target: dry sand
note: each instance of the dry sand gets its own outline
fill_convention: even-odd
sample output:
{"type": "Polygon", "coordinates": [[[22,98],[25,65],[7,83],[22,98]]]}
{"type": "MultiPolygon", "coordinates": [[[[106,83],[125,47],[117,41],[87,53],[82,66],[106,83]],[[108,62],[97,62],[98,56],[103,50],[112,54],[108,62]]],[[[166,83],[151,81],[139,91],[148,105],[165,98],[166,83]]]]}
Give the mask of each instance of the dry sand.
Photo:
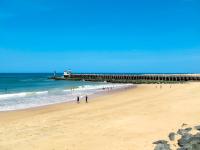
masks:
{"type": "Polygon", "coordinates": [[[177,130],[184,123],[191,125],[195,125],[200,123],[200,83],[188,83],[186,84],[180,84],[172,85],[171,89],[169,85],[163,85],[161,90],[157,85],[139,85],[137,88],[119,92],[113,93],[95,98],[86,105],[83,101],[79,104],[74,103],[68,104],[60,104],[39,108],[19,111],[0,113],[0,150],[152,150],[153,148],[152,142],[160,139],[167,138],[168,133],[177,130]]]}

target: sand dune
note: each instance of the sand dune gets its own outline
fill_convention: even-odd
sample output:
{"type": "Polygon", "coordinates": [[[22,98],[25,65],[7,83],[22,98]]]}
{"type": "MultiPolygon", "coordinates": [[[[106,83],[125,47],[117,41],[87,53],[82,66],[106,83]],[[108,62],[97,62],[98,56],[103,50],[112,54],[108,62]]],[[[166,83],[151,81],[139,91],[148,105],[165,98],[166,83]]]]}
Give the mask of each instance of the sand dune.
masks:
{"type": "Polygon", "coordinates": [[[38,108],[12,112],[6,112],[0,113],[0,150],[83,150],[152,150],[153,148],[152,142],[165,137],[167,138],[168,133],[174,131],[174,132],[184,123],[191,125],[195,125],[200,123],[200,83],[189,83],[185,84],[180,84],[172,85],[171,89],[169,85],[162,85],[162,89],[157,85],[144,85],[140,85],[136,88],[110,94],[95,98],[86,105],[83,101],[79,104],[73,103],[69,104],[61,104],[38,108]]]}

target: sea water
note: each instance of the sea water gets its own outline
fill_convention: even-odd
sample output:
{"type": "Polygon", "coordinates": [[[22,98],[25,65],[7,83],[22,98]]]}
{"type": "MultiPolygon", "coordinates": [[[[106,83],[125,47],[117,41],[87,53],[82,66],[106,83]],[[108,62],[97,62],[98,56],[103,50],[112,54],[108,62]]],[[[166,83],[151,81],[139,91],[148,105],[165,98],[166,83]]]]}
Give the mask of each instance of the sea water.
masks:
{"type": "Polygon", "coordinates": [[[51,74],[38,73],[32,74],[27,74],[0,74],[0,111],[5,111],[23,109],[34,107],[42,106],[52,104],[77,100],[76,99],[78,95],[81,98],[101,92],[105,91],[105,89],[116,89],[133,86],[129,84],[116,84],[101,82],[74,81],[62,80],[52,80],[48,78],[53,75],[51,74]]]}

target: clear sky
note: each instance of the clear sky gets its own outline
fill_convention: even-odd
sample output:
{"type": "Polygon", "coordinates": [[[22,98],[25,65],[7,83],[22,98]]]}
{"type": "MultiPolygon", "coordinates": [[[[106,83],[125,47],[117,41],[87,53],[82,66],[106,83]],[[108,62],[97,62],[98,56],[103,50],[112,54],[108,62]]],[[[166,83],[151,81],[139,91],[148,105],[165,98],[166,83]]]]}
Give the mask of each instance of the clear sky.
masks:
{"type": "Polygon", "coordinates": [[[196,73],[200,73],[200,0],[0,0],[0,72],[51,72],[55,70],[61,73],[64,69],[69,68],[76,72],[123,72],[170,73],[196,73]]]}

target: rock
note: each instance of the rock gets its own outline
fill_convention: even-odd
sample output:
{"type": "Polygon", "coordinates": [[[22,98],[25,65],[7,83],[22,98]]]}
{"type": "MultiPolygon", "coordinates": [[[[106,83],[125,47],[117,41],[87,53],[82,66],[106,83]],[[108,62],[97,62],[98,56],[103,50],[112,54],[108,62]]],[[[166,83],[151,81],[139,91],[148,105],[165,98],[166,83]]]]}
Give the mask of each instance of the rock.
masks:
{"type": "Polygon", "coordinates": [[[185,134],[186,134],[192,130],[192,128],[188,128],[184,129],[180,129],[177,131],[177,135],[178,134],[183,136],[185,134]]]}
{"type": "Polygon", "coordinates": [[[170,145],[168,144],[163,144],[159,143],[159,145],[158,143],[154,149],[155,150],[171,150],[170,147],[170,145]]]}
{"type": "Polygon", "coordinates": [[[170,147],[170,146],[167,141],[163,140],[160,140],[155,142],[152,144],[156,144],[156,148],[155,146],[154,150],[171,150],[170,147]]]}
{"type": "Polygon", "coordinates": [[[177,149],[178,150],[188,150],[182,147],[177,149]]]}
{"type": "Polygon", "coordinates": [[[178,145],[182,148],[177,149],[180,150],[200,150],[200,134],[198,133],[195,135],[187,134],[182,136],[180,140],[178,140],[178,145]]]}
{"type": "Polygon", "coordinates": [[[194,128],[199,131],[200,131],[200,124],[199,126],[195,126],[194,128]]]}
{"type": "Polygon", "coordinates": [[[181,147],[185,149],[182,150],[200,150],[200,137],[191,137],[186,144],[181,147]]]}
{"type": "Polygon", "coordinates": [[[174,141],[175,139],[175,133],[173,132],[171,132],[168,136],[170,140],[170,141],[174,141]]]}
{"type": "Polygon", "coordinates": [[[194,139],[193,137],[189,144],[188,149],[189,150],[200,150],[200,137],[195,137],[194,139]]]}
{"type": "Polygon", "coordinates": [[[181,148],[182,147],[188,143],[192,137],[192,135],[190,134],[185,134],[181,137],[182,138],[178,140],[178,144],[181,148]]]}
{"type": "Polygon", "coordinates": [[[155,144],[167,144],[169,142],[164,140],[163,140],[159,140],[155,142],[152,143],[155,144]]]}
{"type": "MultiPolygon", "coordinates": [[[[175,141],[175,138],[178,133],[180,136],[181,134],[181,138],[177,141],[178,143],[179,148],[177,147],[176,149],[179,150],[200,150],[200,132],[198,132],[195,134],[191,134],[190,131],[192,131],[192,128],[187,128],[183,129],[179,129],[177,132],[177,134],[176,133],[172,132],[168,135],[170,141],[175,141]]],[[[160,140],[155,142],[152,144],[156,144],[155,148],[153,149],[156,150],[171,150],[170,145],[167,143],[169,142],[164,140],[160,140]]],[[[199,131],[200,131],[200,124],[199,126],[195,126],[194,128],[199,131]]],[[[173,148],[174,148],[175,150],[176,145],[176,143],[173,148]]]]}
{"type": "Polygon", "coordinates": [[[185,130],[181,129],[180,128],[177,132],[177,134],[182,135],[185,133],[185,130]],[[184,132],[184,133],[183,134],[183,132],[184,132]]]}
{"type": "Polygon", "coordinates": [[[200,133],[199,132],[195,134],[194,137],[200,137],[200,133]]]}
{"type": "Polygon", "coordinates": [[[193,129],[191,128],[185,128],[184,130],[188,132],[189,132],[193,129]]]}

